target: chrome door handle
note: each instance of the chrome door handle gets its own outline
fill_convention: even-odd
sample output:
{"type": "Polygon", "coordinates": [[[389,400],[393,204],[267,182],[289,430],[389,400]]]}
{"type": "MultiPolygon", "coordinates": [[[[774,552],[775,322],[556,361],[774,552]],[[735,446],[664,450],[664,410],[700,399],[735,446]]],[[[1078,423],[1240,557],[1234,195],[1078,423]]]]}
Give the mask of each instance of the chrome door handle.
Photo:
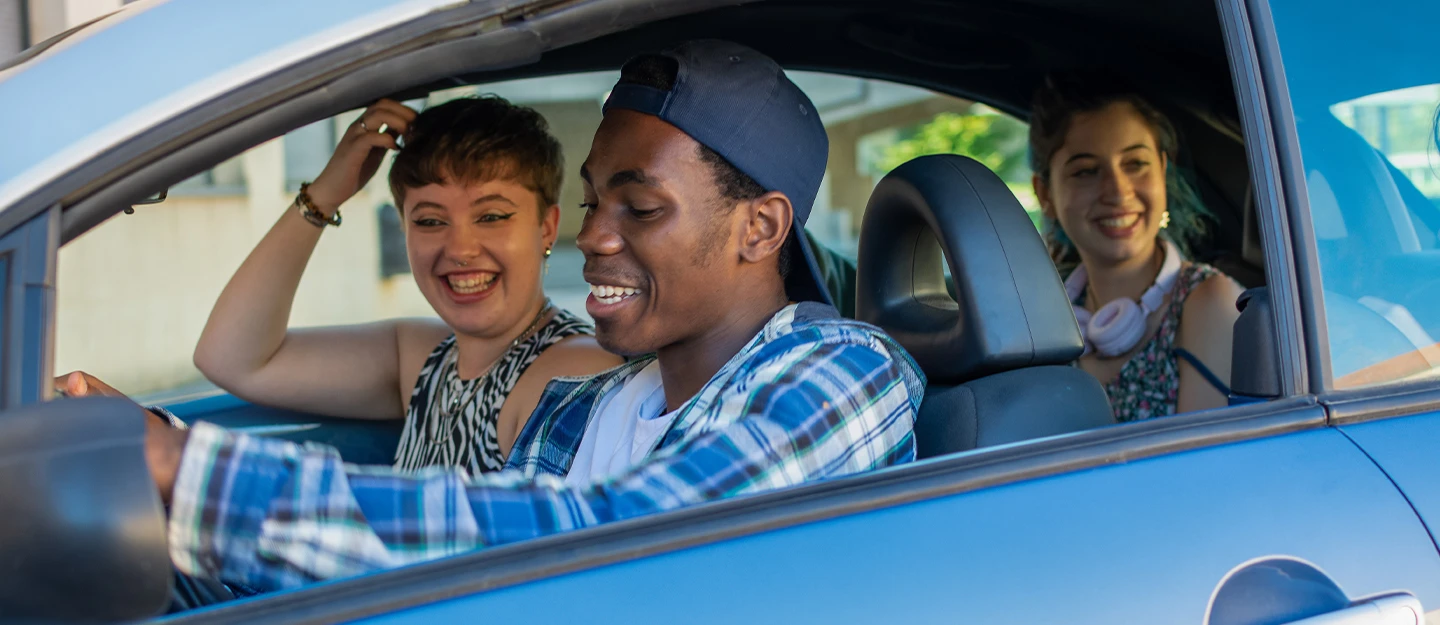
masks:
{"type": "Polygon", "coordinates": [[[1423,625],[1423,609],[1418,599],[1407,593],[1397,593],[1369,599],[1348,608],[1291,622],[1289,625],[1423,625]]]}

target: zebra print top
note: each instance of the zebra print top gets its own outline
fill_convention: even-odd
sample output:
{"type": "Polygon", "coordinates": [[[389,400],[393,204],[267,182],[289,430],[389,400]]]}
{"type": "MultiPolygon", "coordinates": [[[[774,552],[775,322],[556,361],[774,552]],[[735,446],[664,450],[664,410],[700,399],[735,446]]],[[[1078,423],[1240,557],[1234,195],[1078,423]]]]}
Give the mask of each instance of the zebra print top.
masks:
{"type": "Polygon", "coordinates": [[[394,466],[401,471],[413,471],[432,466],[462,468],[473,474],[502,469],[506,459],[501,453],[497,437],[497,422],[503,403],[518,380],[531,363],[547,348],[570,336],[595,332],[590,324],[565,310],[557,308],[552,318],[529,337],[505,353],[485,374],[470,380],[462,380],[457,373],[457,351],[453,335],[441,342],[430,354],[423,366],[411,396],[394,466]]]}

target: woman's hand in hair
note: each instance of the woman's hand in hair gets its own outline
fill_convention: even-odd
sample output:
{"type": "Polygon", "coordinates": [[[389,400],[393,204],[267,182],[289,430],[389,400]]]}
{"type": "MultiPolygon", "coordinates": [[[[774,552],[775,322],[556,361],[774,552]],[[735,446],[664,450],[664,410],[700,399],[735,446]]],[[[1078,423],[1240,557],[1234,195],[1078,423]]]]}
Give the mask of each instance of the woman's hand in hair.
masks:
{"type": "Polygon", "coordinates": [[[416,111],[394,100],[382,99],[369,107],[358,119],[347,127],[325,169],[308,188],[309,197],[321,211],[328,215],[333,214],[342,203],[354,195],[374,176],[387,150],[398,149],[397,139],[404,135],[417,115],[416,111]]]}

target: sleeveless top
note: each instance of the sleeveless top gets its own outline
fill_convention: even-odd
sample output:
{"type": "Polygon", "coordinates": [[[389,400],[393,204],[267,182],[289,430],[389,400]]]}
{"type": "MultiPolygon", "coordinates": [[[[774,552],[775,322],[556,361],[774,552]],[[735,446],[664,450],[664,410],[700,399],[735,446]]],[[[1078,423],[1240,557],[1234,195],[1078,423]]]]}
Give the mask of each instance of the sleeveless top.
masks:
{"type": "Polygon", "coordinates": [[[410,399],[394,467],[403,471],[413,471],[432,466],[462,468],[473,474],[501,469],[506,461],[498,445],[497,424],[502,405],[518,380],[533,361],[549,347],[568,337],[581,334],[594,335],[593,326],[565,310],[556,308],[553,317],[529,337],[505,352],[487,372],[471,380],[460,379],[457,370],[458,353],[453,335],[441,342],[425,361],[410,399]]]}
{"type": "Polygon", "coordinates": [[[1190,263],[1182,268],[1168,304],[1163,313],[1158,329],[1139,351],[1124,364],[1115,378],[1104,385],[1117,421],[1122,423],[1169,415],[1176,413],[1180,379],[1175,345],[1184,303],[1191,292],[1206,280],[1220,272],[1213,267],[1203,263],[1190,263]]]}

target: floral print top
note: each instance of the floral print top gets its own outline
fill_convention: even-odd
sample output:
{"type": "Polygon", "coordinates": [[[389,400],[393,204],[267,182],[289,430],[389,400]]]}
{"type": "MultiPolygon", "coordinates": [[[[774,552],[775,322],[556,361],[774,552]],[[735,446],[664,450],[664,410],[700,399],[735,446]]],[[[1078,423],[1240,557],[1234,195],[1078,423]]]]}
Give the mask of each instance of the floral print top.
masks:
{"type": "Polygon", "coordinates": [[[1212,266],[1201,263],[1188,263],[1182,268],[1170,301],[1164,311],[1158,329],[1141,350],[1126,362],[1115,379],[1104,385],[1117,421],[1122,423],[1175,414],[1177,405],[1179,386],[1178,358],[1174,351],[1183,305],[1189,294],[1202,283],[1220,272],[1212,266]]]}

